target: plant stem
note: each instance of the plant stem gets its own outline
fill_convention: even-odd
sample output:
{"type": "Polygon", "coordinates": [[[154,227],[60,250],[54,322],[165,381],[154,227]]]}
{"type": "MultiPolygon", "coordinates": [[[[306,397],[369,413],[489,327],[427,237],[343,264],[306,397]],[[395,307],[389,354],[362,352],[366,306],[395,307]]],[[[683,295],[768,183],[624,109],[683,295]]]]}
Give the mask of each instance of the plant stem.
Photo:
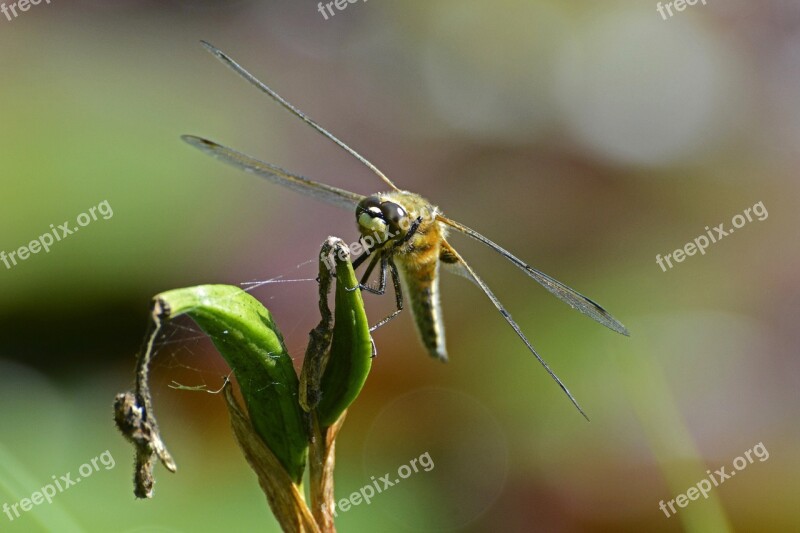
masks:
{"type": "Polygon", "coordinates": [[[311,509],[315,520],[319,526],[322,533],[336,533],[334,521],[334,510],[335,506],[334,491],[335,441],[346,416],[346,410],[332,426],[325,428],[320,427],[316,410],[310,414],[311,430],[311,435],[309,451],[309,464],[311,509]]]}

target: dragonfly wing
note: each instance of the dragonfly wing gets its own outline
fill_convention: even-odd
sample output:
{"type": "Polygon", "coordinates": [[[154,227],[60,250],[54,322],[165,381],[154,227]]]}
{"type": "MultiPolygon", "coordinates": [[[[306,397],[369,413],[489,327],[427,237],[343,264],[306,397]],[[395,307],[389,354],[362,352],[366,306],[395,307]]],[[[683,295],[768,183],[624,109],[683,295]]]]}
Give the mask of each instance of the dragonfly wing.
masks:
{"type": "Polygon", "coordinates": [[[237,167],[247,172],[261,176],[271,182],[285,187],[294,191],[346,209],[353,210],[364,196],[314,181],[299,175],[294,174],[274,165],[256,159],[232,149],[199,137],[184,134],[181,138],[187,143],[220,160],[237,167]]]}
{"type": "Polygon", "coordinates": [[[397,191],[398,189],[387,176],[369,161],[314,121],[245,69],[226,54],[211,44],[205,41],[200,41],[203,46],[218,59],[251,84],[269,96],[290,112],[302,120],[312,128],[350,154],[373,172],[393,190],[397,191]]]}
{"type": "Polygon", "coordinates": [[[442,247],[441,260],[444,265],[448,265],[449,269],[466,277],[479,286],[484,293],[491,301],[507,322],[517,334],[555,382],[557,383],[580,413],[588,420],[587,416],[563,382],[558,377],[533,347],[518,325],[509,313],[487,285],[452,247],[446,241],[442,241],[442,247]]]}
{"type": "Polygon", "coordinates": [[[457,222],[437,214],[437,220],[485,244],[502,255],[539,283],[550,292],[564,302],[603,325],[616,332],[628,336],[629,332],[625,327],[601,306],[597,303],[544,273],[528,265],[505,249],[477,232],[457,222]]]}
{"type": "Polygon", "coordinates": [[[462,277],[468,280],[477,286],[480,287],[480,286],[475,280],[468,269],[465,267],[465,263],[462,261],[448,262],[443,256],[440,257],[443,269],[451,273],[462,277]]]}

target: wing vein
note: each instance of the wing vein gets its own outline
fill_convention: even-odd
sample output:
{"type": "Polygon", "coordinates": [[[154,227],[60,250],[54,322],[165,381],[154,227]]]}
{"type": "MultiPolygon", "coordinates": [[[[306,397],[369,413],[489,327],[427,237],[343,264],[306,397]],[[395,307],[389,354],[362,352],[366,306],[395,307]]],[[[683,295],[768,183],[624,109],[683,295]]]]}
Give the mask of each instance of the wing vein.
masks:
{"type": "Polygon", "coordinates": [[[277,166],[258,160],[240,152],[206,139],[190,135],[184,135],[180,137],[187,143],[224,162],[264,178],[271,182],[337,206],[352,210],[364,197],[355,193],[314,181],[299,175],[291,173],[277,166]]]}
{"type": "Polygon", "coordinates": [[[512,328],[531,352],[545,369],[550,376],[560,387],[580,413],[588,420],[590,420],[570,391],[535,349],[510,314],[486,284],[457,252],[448,245],[451,251],[455,254],[458,259],[458,263],[464,267],[464,269],[471,279],[481,288],[484,293],[491,301],[506,321],[512,328]]]}
{"type": "Polygon", "coordinates": [[[623,325],[601,306],[597,303],[544,273],[530,266],[494,242],[477,232],[460,223],[437,214],[437,220],[492,248],[506,258],[558,298],[580,312],[612,330],[624,335],[628,336],[629,332],[623,325]]]}
{"type": "Polygon", "coordinates": [[[258,79],[226,54],[211,44],[205,41],[201,41],[202,45],[214,56],[255,87],[269,96],[287,110],[299,118],[312,128],[347,152],[363,164],[395,191],[399,190],[388,177],[373,164],[331,133],[317,123],[304,113],[290,103],[269,87],[258,79]]]}

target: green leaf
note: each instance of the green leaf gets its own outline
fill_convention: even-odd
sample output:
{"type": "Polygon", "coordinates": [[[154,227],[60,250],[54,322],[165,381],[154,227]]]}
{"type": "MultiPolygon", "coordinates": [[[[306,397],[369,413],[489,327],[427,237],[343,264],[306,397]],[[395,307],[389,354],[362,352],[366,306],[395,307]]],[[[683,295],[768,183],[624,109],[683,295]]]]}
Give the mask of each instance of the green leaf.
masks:
{"type": "Polygon", "coordinates": [[[301,483],[307,455],[307,433],[303,415],[298,402],[298,379],[281,334],[267,309],[256,299],[238,287],[226,285],[205,285],[163,292],[155,297],[155,309],[163,320],[185,314],[192,318],[209,337],[236,375],[253,427],[284,467],[295,483],[301,483]]]}
{"type": "Polygon", "coordinates": [[[330,353],[321,381],[321,399],[317,407],[320,424],[324,427],[331,426],[358,396],[368,376],[372,364],[373,347],[369,326],[360,290],[351,290],[359,285],[349,258],[344,261],[336,261],[336,282],[334,324],[330,353]]]}

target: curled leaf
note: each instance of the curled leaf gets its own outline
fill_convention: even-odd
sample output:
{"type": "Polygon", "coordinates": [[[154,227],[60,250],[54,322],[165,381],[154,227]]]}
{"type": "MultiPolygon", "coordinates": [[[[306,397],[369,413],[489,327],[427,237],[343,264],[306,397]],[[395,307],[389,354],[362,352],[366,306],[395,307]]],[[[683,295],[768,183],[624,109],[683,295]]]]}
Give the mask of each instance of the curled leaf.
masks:
{"type": "MultiPolygon", "coordinates": [[[[329,247],[323,246],[323,256],[330,249],[326,257],[334,260],[336,276],[335,306],[332,337],[330,343],[330,349],[320,382],[320,398],[317,407],[317,414],[321,427],[332,426],[358,396],[368,376],[372,364],[373,346],[369,326],[358,281],[354,272],[347,248],[340,239],[330,238],[326,243],[329,247]]],[[[321,287],[323,283],[322,276],[331,274],[321,265],[320,269],[321,287]]]]}
{"type": "Polygon", "coordinates": [[[294,482],[300,484],[304,470],[308,447],[306,426],[298,401],[298,379],[280,333],[269,312],[258,300],[237,287],[225,285],[204,285],[160,293],[154,300],[154,315],[165,321],[186,313],[207,334],[235,374],[253,426],[278,459],[294,482]]]}

